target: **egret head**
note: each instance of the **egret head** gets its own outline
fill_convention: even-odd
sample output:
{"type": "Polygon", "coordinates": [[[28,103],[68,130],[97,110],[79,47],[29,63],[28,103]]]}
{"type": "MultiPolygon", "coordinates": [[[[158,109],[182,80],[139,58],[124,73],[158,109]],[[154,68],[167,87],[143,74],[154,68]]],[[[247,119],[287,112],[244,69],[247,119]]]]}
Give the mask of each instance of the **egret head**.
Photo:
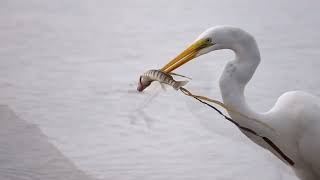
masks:
{"type": "Polygon", "coordinates": [[[253,43],[255,44],[254,38],[248,33],[240,29],[235,27],[225,26],[216,26],[218,27],[213,27],[206,30],[185,50],[161,69],[164,72],[168,73],[172,71],[193,59],[200,56],[215,50],[224,49],[231,49],[235,51],[241,51],[244,46],[244,44],[249,45],[253,43]]]}

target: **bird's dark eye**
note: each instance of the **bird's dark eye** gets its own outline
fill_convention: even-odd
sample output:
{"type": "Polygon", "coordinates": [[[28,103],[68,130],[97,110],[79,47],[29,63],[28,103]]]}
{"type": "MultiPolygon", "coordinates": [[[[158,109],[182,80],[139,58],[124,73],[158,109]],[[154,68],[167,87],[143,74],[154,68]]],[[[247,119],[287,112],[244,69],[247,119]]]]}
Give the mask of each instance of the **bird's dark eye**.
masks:
{"type": "Polygon", "coordinates": [[[140,84],[142,84],[142,76],[140,76],[139,81],[140,84]]]}
{"type": "Polygon", "coordinates": [[[206,41],[207,43],[211,43],[212,42],[211,38],[207,38],[206,41]]]}

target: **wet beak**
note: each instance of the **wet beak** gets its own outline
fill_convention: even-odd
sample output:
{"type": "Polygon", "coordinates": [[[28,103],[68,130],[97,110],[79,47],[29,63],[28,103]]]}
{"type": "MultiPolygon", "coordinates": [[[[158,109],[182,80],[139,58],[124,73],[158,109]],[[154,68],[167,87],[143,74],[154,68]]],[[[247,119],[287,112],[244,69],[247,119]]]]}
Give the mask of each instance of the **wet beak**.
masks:
{"type": "Polygon", "coordinates": [[[208,39],[200,39],[192,44],[185,50],[167,64],[162,68],[161,67],[161,71],[166,72],[164,73],[169,73],[174,70],[186,63],[195,58],[200,50],[208,47],[214,45],[211,41],[208,41],[208,39]]]}

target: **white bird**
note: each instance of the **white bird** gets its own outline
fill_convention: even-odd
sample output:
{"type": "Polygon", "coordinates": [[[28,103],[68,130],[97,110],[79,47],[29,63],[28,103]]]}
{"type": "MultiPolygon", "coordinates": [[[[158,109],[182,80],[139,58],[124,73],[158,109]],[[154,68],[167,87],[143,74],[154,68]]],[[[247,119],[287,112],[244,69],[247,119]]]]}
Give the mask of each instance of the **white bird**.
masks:
{"type": "Polygon", "coordinates": [[[298,177],[302,180],[320,180],[320,99],[317,97],[302,91],[293,91],[284,93],[277,101],[275,105],[268,112],[262,113],[254,112],[247,103],[244,94],[245,87],[252,77],[256,69],[260,62],[260,53],[256,42],[253,36],[241,29],[227,26],[219,26],[208,29],[204,32],[184,51],[160,70],[169,73],[192,59],[215,50],[226,49],[232,50],[235,54],[235,59],[227,63],[220,78],[220,86],[223,102],[229,107],[245,115],[241,117],[239,114],[229,111],[229,115],[238,123],[255,131],[259,134],[269,138],[275,144],[280,148],[282,152],[295,163],[291,164],[272,147],[261,138],[253,135],[246,131],[241,131],[250,139],[257,144],[271,152],[288,165],[292,167],[298,177]],[[277,133],[263,126],[259,123],[254,122],[246,117],[258,119],[271,126],[277,133]]]}

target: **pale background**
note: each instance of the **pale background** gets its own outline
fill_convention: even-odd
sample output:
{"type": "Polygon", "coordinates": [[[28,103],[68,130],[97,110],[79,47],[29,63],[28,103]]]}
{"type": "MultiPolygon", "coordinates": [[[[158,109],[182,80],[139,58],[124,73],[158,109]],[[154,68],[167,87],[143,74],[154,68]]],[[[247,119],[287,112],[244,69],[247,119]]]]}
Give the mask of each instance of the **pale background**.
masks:
{"type": "MultiPolygon", "coordinates": [[[[291,90],[304,90],[319,96],[320,38],[320,1],[277,0],[265,1],[196,0],[180,1],[165,0],[161,1],[135,0],[98,1],[72,0],[67,1],[31,0],[26,1],[10,0],[1,0],[0,5],[0,100],[1,107],[0,118],[2,131],[0,150],[0,179],[51,179],[80,179],[88,179],[87,175],[94,179],[119,180],[197,180],[229,180],[233,179],[242,180],[293,180],[292,171],[268,152],[249,141],[231,124],[203,105],[171,89],[161,93],[143,109],[137,110],[153,93],[154,86],[142,94],[136,92],[136,85],[140,74],[149,69],[161,67],[182,50],[208,27],[224,24],[241,27],[255,36],[261,50],[262,62],[246,91],[249,103],[256,111],[267,111],[282,93],[291,90]],[[22,124],[26,126],[32,124],[34,128],[28,129],[29,134],[18,128],[22,124]],[[38,137],[41,141],[34,140],[30,137],[38,137]],[[76,174],[71,177],[64,174],[76,174]],[[25,156],[18,156],[24,152],[25,156]]],[[[218,80],[224,64],[234,56],[228,51],[220,51],[201,57],[176,71],[194,78],[186,87],[198,93],[221,99],[218,86],[218,80]]]]}

